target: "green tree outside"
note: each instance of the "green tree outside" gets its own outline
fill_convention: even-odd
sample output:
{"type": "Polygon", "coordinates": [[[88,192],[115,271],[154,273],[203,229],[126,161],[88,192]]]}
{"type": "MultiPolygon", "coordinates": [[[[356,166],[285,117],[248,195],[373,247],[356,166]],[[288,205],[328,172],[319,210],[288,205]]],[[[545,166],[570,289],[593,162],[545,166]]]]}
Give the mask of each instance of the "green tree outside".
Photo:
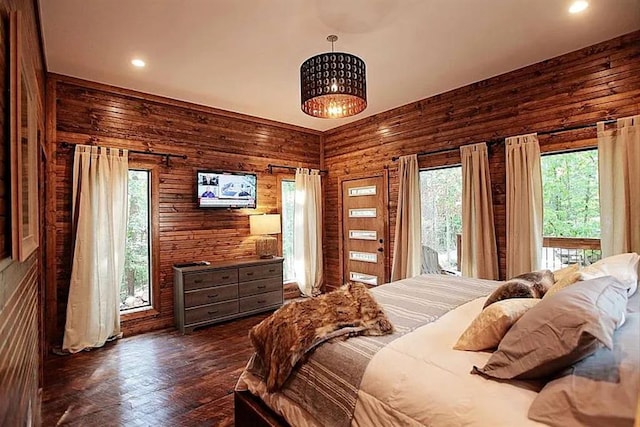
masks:
{"type": "Polygon", "coordinates": [[[544,212],[543,217],[543,236],[555,237],[600,238],[600,220],[598,182],[598,156],[597,149],[592,150],[548,155],[542,157],[541,162],[543,189],[544,212]]]}
{"type": "Polygon", "coordinates": [[[128,215],[127,234],[125,254],[125,269],[120,290],[121,310],[135,308],[150,305],[150,251],[149,228],[150,214],[149,210],[150,200],[150,172],[145,170],[129,170],[128,193],[128,215]]]}
{"type": "Polygon", "coordinates": [[[459,270],[457,263],[457,235],[462,233],[462,210],[461,206],[462,194],[462,175],[461,165],[447,168],[420,171],[420,178],[422,221],[422,245],[430,247],[438,252],[440,265],[446,269],[459,270]]]}

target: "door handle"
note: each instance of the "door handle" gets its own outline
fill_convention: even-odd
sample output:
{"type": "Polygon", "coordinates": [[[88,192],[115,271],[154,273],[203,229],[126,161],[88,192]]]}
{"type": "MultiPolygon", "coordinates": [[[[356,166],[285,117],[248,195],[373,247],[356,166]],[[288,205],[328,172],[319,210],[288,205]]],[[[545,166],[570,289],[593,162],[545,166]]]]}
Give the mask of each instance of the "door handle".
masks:
{"type": "Polygon", "coordinates": [[[384,252],[384,249],[381,247],[380,247],[376,250],[379,252],[384,252]]]}

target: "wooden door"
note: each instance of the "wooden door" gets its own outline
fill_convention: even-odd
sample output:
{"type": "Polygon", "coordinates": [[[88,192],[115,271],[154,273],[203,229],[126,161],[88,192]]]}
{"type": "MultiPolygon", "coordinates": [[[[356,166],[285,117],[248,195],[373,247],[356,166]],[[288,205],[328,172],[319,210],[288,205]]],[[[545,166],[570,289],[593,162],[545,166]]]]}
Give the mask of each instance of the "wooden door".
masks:
{"type": "Polygon", "coordinates": [[[387,210],[385,176],[380,176],[343,180],[341,184],[342,202],[342,260],[344,281],[361,282],[375,287],[388,281],[387,242],[387,210]]]}

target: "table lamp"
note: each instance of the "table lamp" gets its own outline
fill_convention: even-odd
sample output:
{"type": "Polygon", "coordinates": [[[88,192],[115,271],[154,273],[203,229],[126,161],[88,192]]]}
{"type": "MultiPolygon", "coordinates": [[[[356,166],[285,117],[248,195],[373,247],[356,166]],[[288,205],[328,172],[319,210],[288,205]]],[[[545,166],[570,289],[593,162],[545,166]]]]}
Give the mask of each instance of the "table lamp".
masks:
{"type": "Polygon", "coordinates": [[[269,235],[281,234],[281,229],[280,214],[264,214],[262,215],[249,215],[250,225],[250,231],[251,235],[259,235],[255,242],[256,248],[256,255],[262,258],[273,258],[277,253],[277,239],[269,235]]]}

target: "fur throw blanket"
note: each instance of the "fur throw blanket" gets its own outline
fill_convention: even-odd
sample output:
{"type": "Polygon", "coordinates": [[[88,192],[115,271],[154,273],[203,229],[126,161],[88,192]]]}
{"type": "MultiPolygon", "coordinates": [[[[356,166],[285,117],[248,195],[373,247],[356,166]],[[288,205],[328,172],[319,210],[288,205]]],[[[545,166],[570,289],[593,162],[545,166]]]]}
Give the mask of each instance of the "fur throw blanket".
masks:
{"type": "Polygon", "coordinates": [[[484,304],[483,309],[494,303],[505,299],[518,298],[542,298],[548,290],[554,283],[554,278],[553,273],[549,270],[540,270],[515,276],[496,289],[487,299],[484,304]]]}
{"type": "Polygon", "coordinates": [[[280,389],[287,379],[294,367],[308,351],[314,348],[320,343],[337,336],[356,335],[382,335],[392,333],[394,329],[382,309],[368,291],[365,285],[358,283],[349,283],[335,291],[312,298],[286,304],[266,319],[251,329],[249,333],[250,340],[263,367],[268,391],[272,392],[280,389]]]}

